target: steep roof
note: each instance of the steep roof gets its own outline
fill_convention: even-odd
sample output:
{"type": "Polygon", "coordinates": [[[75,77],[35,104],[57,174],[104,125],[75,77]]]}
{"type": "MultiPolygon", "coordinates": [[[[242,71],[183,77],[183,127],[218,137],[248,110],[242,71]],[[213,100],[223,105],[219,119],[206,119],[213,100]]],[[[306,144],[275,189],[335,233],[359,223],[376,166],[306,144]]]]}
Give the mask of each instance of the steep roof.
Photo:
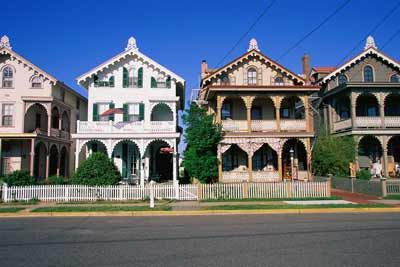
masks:
{"type": "Polygon", "coordinates": [[[170,75],[172,80],[184,84],[184,79],[178,75],[168,69],[142,53],[141,53],[136,45],[136,40],[132,37],[128,39],[128,44],[125,50],[106,61],[93,68],[87,72],[81,75],[77,79],[77,83],[87,88],[88,86],[88,82],[92,75],[103,71],[124,59],[130,56],[136,57],[140,60],[147,63],[155,69],[162,73],[166,75],[170,75]]]}

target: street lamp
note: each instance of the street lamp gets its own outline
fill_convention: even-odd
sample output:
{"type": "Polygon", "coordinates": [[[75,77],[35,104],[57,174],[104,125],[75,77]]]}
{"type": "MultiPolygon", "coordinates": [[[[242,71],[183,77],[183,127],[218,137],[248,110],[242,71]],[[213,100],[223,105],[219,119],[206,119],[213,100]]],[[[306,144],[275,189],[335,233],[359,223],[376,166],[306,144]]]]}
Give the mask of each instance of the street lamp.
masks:
{"type": "Polygon", "coordinates": [[[294,167],[294,151],[292,147],[289,152],[290,153],[291,169],[291,178],[293,182],[294,167]]]}

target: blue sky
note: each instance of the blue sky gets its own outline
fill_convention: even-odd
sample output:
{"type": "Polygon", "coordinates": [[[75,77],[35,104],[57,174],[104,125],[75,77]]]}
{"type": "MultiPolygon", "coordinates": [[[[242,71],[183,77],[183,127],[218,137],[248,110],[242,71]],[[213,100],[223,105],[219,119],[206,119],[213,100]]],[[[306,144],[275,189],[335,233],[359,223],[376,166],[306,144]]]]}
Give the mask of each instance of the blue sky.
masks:
{"type": "MultiPolygon", "coordinates": [[[[141,51],[186,79],[187,83],[186,94],[188,100],[192,88],[198,87],[201,60],[206,58],[210,67],[214,67],[252,23],[270,1],[251,0],[243,1],[226,0],[178,1],[157,1],[153,0],[139,1],[28,1],[15,0],[3,2],[0,29],[0,35],[9,35],[14,50],[81,93],[86,93],[75,82],[76,77],[123,50],[129,36],[134,36],[141,51]]],[[[301,72],[301,57],[305,52],[310,54],[312,66],[335,66],[382,18],[398,2],[393,0],[377,1],[353,0],[326,24],[290,53],[278,62],[297,73],[301,72]]],[[[258,41],[260,49],[272,59],[276,59],[287,49],[314,27],[341,4],[345,0],[320,1],[300,1],[278,0],[245,39],[224,62],[226,62],[245,52],[250,38],[255,37],[258,41]]],[[[387,41],[400,28],[400,7],[374,34],[378,47],[387,41]]],[[[382,50],[395,59],[400,59],[400,34],[382,50]]],[[[355,52],[361,51],[364,41],[355,52]]]]}

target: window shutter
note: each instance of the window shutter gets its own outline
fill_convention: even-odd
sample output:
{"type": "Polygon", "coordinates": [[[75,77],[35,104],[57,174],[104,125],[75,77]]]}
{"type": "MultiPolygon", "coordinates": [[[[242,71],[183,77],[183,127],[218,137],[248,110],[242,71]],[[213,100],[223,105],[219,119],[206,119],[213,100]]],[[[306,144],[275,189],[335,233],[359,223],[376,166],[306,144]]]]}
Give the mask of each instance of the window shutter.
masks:
{"type": "Polygon", "coordinates": [[[129,110],[129,105],[127,104],[123,104],[123,121],[125,122],[129,121],[129,112],[128,108],[129,110]]]}
{"type": "Polygon", "coordinates": [[[151,77],[151,88],[157,88],[157,82],[155,78],[153,77],[151,77]]]}
{"type": "Polygon", "coordinates": [[[123,71],[123,88],[127,88],[129,85],[129,80],[128,71],[124,66],[123,71]]]}
{"type": "Polygon", "coordinates": [[[138,87],[141,88],[143,87],[143,69],[142,67],[138,69],[138,87]]]}
{"type": "Polygon", "coordinates": [[[140,121],[144,120],[144,103],[140,103],[139,106],[139,119],[140,121]]]}
{"type": "Polygon", "coordinates": [[[109,79],[109,85],[110,87],[114,87],[115,83],[115,79],[114,76],[111,76],[109,79]]]}
{"type": "MultiPolygon", "coordinates": [[[[114,103],[110,103],[109,105],[109,109],[111,109],[115,108],[115,104],[114,103]]],[[[114,114],[110,114],[109,116],[109,120],[114,121],[114,114]]]]}
{"type": "Polygon", "coordinates": [[[93,104],[93,112],[92,110],[93,117],[93,121],[97,121],[99,120],[98,111],[98,104],[94,103],[96,104],[93,104]]]}
{"type": "Polygon", "coordinates": [[[171,78],[169,75],[166,80],[166,84],[167,88],[171,88],[171,78]]]}

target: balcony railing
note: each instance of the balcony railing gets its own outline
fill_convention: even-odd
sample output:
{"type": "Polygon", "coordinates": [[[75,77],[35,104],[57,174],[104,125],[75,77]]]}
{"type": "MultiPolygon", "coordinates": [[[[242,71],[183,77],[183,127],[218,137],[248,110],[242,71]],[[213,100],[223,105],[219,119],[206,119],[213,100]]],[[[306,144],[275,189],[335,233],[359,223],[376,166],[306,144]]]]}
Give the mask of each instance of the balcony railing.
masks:
{"type": "Polygon", "coordinates": [[[277,171],[253,171],[252,176],[254,182],[267,182],[276,181],[280,181],[279,172],[277,171]]]}
{"type": "Polygon", "coordinates": [[[344,120],[338,121],[333,124],[333,129],[334,131],[338,131],[350,128],[352,127],[352,124],[351,119],[348,119],[344,120]]]}
{"type": "Polygon", "coordinates": [[[245,120],[223,120],[222,123],[223,130],[228,131],[247,131],[248,127],[247,126],[247,121],[245,120]]]}
{"type": "Polygon", "coordinates": [[[376,128],[377,127],[381,127],[381,118],[379,117],[356,117],[356,126],[359,127],[372,128],[372,127],[376,128]]]}
{"type": "Polygon", "coordinates": [[[389,128],[399,128],[400,126],[400,116],[385,116],[384,120],[385,122],[385,126],[389,128]]]}
{"type": "Polygon", "coordinates": [[[297,120],[293,119],[293,120],[288,119],[284,119],[280,121],[280,126],[281,130],[286,131],[304,131],[307,129],[306,124],[306,120],[297,120]]]}
{"type": "Polygon", "coordinates": [[[223,171],[222,174],[222,182],[239,182],[248,181],[248,176],[249,178],[248,172],[247,170],[241,171],[235,170],[233,171],[223,171]]]}
{"type": "Polygon", "coordinates": [[[151,121],[148,126],[144,121],[125,122],[101,121],[93,121],[95,122],[87,121],[78,121],[77,126],[77,133],[140,133],[145,132],[149,133],[166,132],[176,132],[176,127],[174,121],[151,121]]]}
{"type": "Polygon", "coordinates": [[[277,125],[275,120],[252,120],[251,123],[251,130],[254,131],[274,131],[277,129],[277,125]]]}

